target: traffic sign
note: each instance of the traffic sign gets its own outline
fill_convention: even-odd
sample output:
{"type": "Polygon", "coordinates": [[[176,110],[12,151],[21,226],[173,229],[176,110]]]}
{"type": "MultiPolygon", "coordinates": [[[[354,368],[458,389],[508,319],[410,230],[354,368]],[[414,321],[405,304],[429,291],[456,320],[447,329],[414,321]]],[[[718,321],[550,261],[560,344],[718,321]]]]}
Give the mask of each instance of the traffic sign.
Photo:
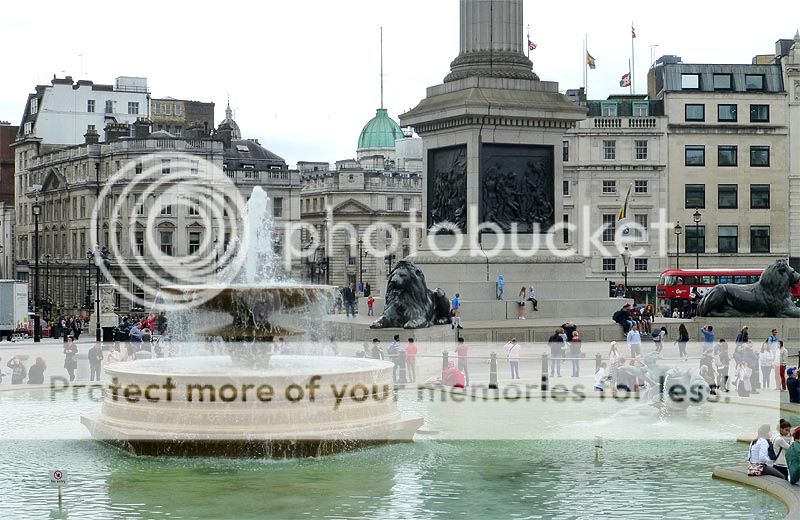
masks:
{"type": "Polygon", "coordinates": [[[50,471],[49,475],[50,477],[50,482],[51,486],[59,486],[67,484],[67,478],[65,470],[55,469],[50,471]]]}

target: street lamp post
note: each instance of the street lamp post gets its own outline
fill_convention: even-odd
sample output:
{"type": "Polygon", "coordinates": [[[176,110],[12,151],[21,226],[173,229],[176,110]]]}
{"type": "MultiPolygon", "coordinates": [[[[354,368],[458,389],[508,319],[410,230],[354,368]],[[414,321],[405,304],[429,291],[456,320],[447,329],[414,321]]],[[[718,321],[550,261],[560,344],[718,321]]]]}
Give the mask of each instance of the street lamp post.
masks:
{"type": "Polygon", "coordinates": [[[700,251],[699,244],[700,246],[699,233],[699,225],[701,221],[701,215],[698,208],[693,215],[693,219],[695,223],[695,240],[696,262],[696,269],[699,269],[699,257],[700,251]]]}
{"type": "Polygon", "coordinates": [[[676,269],[680,269],[679,260],[680,262],[679,245],[679,238],[682,233],[683,229],[678,220],[675,226],[674,231],[676,238],[676,269]]]}
{"type": "Polygon", "coordinates": [[[93,255],[93,251],[87,251],[86,255],[87,259],[87,275],[86,290],[84,305],[83,307],[88,311],[91,311],[91,298],[92,294],[91,285],[91,266],[93,255]]]}
{"type": "Polygon", "coordinates": [[[628,288],[628,268],[631,255],[630,251],[628,246],[626,245],[623,252],[621,254],[624,266],[624,294],[627,299],[629,293],[628,288]]]}
{"type": "Polygon", "coordinates": [[[330,220],[327,214],[323,220],[323,231],[324,245],[322,262],[320,268],[324,271],[325,275],[325,281],[326,285],[330,285],[330,261],[329,257],[330,253],[329,245],[328,228],[330,220]]]}
{"type": "Polygon", "coordinates": [[[40,318],[38,314],[39,296],[39,217],[41,213],[42,205],[37,200],[32,204],[32,208],[34,219],[34,300],[33,304],[34,316],[34,342],[41,342],[40,318]]]}
{"type": "Polygon", "coordinates": [[[48,305],[46,318],[50,318],[50,308],[49,310],[50,302],[50,289],[49,283],[50,281],[49,270],[51,255],[45,254],[44,256],[46,264],[45,283],[45,294],[44,298],[48,305]]]}
{"type": "Polygon", "coordinates": [[[359,263],[359,288],[363,294],[363,289],[364,285],[363,280],[363,255],[362,251],[363,245],[363,240],[359,238],[358,243],[359,263]]]}

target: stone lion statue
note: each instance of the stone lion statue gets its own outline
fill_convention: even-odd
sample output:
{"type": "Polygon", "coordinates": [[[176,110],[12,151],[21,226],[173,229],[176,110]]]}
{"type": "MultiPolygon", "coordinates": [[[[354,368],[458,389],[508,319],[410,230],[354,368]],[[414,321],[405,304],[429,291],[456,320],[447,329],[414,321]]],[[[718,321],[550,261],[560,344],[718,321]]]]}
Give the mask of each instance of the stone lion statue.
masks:
{"type": "Polygon", "coordinates": [[[757,283],[745,285],[727,284],[718,285],[708,291],[698,304],[697,311],[699,316],[716,317],[766,317],[781,318],[785,317],[794,318],[800,317],[800,309],[793,302],[789,291],[790,287],[800,282],[800,274],[791,267],[786,260],[778,260],[770,265],[765,269],[757,283]]]}
{"type": "Polygon", "coordinates": [[[438,288],[434,291],[429,290],[426,285],[424,274],[413,262],[402,260],[396,264],[391,273],[387,285],[384,313],[369,326],[374,329],[383,328],[401,328],[409,329],[424,328],[433,325],[448,323],[449,318],[450,304],[443,290],[438,288]]]}

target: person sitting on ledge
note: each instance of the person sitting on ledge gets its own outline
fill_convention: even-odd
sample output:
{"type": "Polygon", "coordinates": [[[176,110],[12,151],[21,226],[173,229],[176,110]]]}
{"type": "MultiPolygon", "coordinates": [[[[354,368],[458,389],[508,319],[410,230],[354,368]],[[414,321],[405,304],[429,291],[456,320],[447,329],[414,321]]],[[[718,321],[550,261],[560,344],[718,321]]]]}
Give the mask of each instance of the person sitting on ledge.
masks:
{"type": "Polygon", "coordinates": [[[789,403],[800,403],[800,378],[798,378],[798,368],[789,368],[787,371],[788,378],[786,383],[789,396],[789,403]]]}
{"type": "Polygon", "coordinates": [[[764,423],[758,430],[758,437],[750,443],[748,455],[748,460],[749,464],[748,471],[748,476],[772,476],[785,480],[785,476],[771,465],[771,460],[768,453],[769,446],[770,444],[768,440],[770,432],[770,426],[764,423]]]}
{"type": "Polygon", "coordinates": [[[453,361],[448,361],[448,367],[442,372],[442,385],[447,386],[461,388],[465,388],[466,380],[464,375],[455,365],[453,361]]]}
{"type": "Polygon", "coordinates": [[[788,466],[790,484],[797,484],[800,480],[800,425],[792,430],[792,437],[793,441],[786,453],[786,459],[788,466]]]}

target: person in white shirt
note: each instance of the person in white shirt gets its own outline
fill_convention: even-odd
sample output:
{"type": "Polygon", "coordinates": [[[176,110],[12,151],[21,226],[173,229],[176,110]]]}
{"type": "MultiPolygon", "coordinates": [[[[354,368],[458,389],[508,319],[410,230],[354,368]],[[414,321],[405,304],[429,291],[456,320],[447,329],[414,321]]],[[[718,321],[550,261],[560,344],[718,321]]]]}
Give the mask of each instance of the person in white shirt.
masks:
{"type": "Polygon", "coordinates": [[[627,335],[627,342],[632,358],[641,355],[641,337],[640,333],[638,329],[638,325],[634,324],[631,328],[627,335]]]}
{"type": "Polygon", "coordinates": [[[515,338],[505,345],[504,349],[510,365],[512,379],[519,379],[519,362],[521,347],[515,338]]]}
{"type": "Polygon", "coordinates": [[[594,390],[601,392],[604,392],[605,382],[608,378],[605,361],[601,363],[595,375],[595,381],[594,390]]]}
{"type": "Polygon", "coordinates": [[[763,424],[758,431],[758,437],[750,443],[748,458],[748,462],[752,464],[760,464],[762,467],[761,472],[761,476],[773,476],[785,480],[786,477],[772,466],[768,454],[768,440],[770,432],[770,428],[768,424],[763,424]]]}
{"type": "Polygon", "coordinates": [[[759,354],[759,364],[762,375],[762,387],[765,389],[769,389],[770,385],[770,376],[773,371],[773,366],[774,356],[766,343],[762,345],[761,351],[759,354]]]}
{"type": "Polygon", "coordinates": [[[791,424],[784,419],[780,419],[778,427],[778,432],[772,438],[773,449],[777,455],[776,459],[773,463],[774,468],[784,475],[784,478],[788,479],[788,466],[786,458],[786,454],[790,446],[793,442],[793,438],[790,434],[791,430],[791,424]]]}

